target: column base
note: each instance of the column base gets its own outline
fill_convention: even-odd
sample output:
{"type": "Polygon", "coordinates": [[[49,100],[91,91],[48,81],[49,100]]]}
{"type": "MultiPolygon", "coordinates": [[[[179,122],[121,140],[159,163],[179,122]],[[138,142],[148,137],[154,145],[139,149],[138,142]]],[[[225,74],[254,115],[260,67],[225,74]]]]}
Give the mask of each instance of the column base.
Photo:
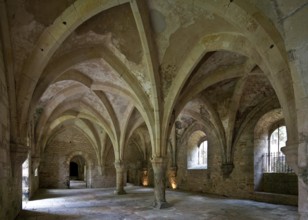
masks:
{"type": "Polygon", "coordinates": [[[127,194],[125,190],[115,190],[114,193],[116,195],[123,195],[127,194]]]}
{"type": "Polygon", "coordinates": [[[171,207],[171,205],[169,203],[165,202],[160,202],[154,201],[153,203],[153,207],[156,209],[163,209],[171,207]]]}

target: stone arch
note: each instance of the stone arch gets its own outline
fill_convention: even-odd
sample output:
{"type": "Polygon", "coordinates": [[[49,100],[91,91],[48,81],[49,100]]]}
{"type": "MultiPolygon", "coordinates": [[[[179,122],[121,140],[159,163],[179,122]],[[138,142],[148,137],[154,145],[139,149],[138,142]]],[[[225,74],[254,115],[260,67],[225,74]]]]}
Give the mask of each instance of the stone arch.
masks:
{"type": "MultiPolygon", "coordinates": [[[[290,73],[287,58],[287,54],[285,50],[283,41],[279,33],[273,25],[266,19],[262,19],[263,16],[258,9],[254,7],[246,1],[229,2],[225,4],[221,2],[211,2],[205,7],[204,1],[196,0],[193,7],[203,8],[211,11],[228,21],[231,24],[238,29],[240,35],[247,39],[251,44],[255,46],[257,52],[261,59],[260,62],[260,66],[268,77],[279,99],[286,118],[286,124],[292,132],[288,134],[288,138],[291,143],[297,143],[298,136],[297,132],[296,115],[292,117],[292,113],[296,112],[294,93],[292,83],[292,77],[290,73]]],[[[192,68],[198,63],[205,52],[205,46],[203,42],[198,42],[189,54],[187,59],[183,63],[182,67],[186,68],[183,75],[179,74],[184,80],[175,81],[180,84],[179,89],[183,86],[183,82],[188,78],[187,73],[190,74],[192,68]]],[[[167,106],[167,110],[164,114],[164,128],[167,128],[173,107],[172,100],[176,100],[179,90],[173,89],[171,93],[171,97],[166,102],[167,106]]]]}
{"type": "Polygon", "coordinates": [[[75,117],[72,121],[72,119],[67,119],[58,124],[56,127],[52,128],[48,131],[47,141],[46,142],[43,146],[43,151],[49,139],[50,140],[51,139],[67,127],[72,126],[76,128],[82,134],[86,137],[93,147],[97,154],[97,149],[98,141],[96,137],[94,135],[95,131],[90,127],[86,124],[84,120],[80,119],[75,120],[75,117]],[[60,127],[64,124],[64,128],[60,127]]]}
{"type": "Polygon", "coordinates": [[[254,133],[255,139],[260,139],[264,137],[266,134],[267,136],[269,132],[272,128],[272,125],[276,123],[277,122],[281,121],[284,117],[283,118],[283,113],[281,109],[274,109],[270,111],[262,116],[257,123],[255,127],[254,133]]]}
{"type": "MultiPolygon", "coordinates": [[[[184,105],[202,91],[212,85],[226,79],[230,79],[242,77],[246,65],[237,65],[225,71],[217,71],[209,77],[202,81],[197,85],[189,90],[186,95],[184,91],[184,95],[180,95],[181,92],[185,83],[188,79],[193,70],[203,57],[208,53],[214,51],[224,50],[236,53],[239,53],[244,56],[248,57],[254,61],[257,65],[262,66],[261,58],[255,49],[243,35],[239,33],[231,33],[222,32],[218,33],[213,33],[200,37],[193,47],[180,67],[171,87],[166,98],[163,125],[164,129],[168,128],[168,124],[172,114],[173,108],[182,109],[184,105]],[[224,43],[228,41],[228,44],[224,43]],[[247,48],[249,49],[242,49],[247,48]]],[[[167,133],[167,135],[171,129],[170,125],[167,133]]]]}
{"type": "Polygon", "coordinates": [[[32,115],[37,104],[40,99],[43,95],[46,90],[50,84],[55,83],[66,80],[69,80],[80,83],[81,84],[88,88],[90,88],[92,83],[92,79],[91,79],[84,74],[79,71],[75,70],[69,70],[59,77],[55,79],[50,80],[48,85],[47,86],[47,82],[39,82],[39,83],[36,88],[33,95],[30,106],[29,115],[30,116],[32,115]]]}
{"type": "Polygon", "coordinates": [[[96,111],[90,106],[83,102],[82,102],[74,100],[73,101],[67,102],[65,104],[54,109],[54,111],[50,113],[50,116],[45,118],[45,119],[40,120],[38,126],[36,126],[40,129],[38,131],[37,129],[39,141],[43,133],[43,129],[48,129],[49,122],[50,123],[60,115],[66,111],[70,110],[74,108],[79,108],[81,107],[87,111],[81,111],[83,112],[77,114],[78,117],[83,117],[88,118],[92,121],[100,124],[107,132],[111,139],[114,144],[116,140],[113,134],[112,129],[107,121],[99,115],[97,111],[96,111]]]}
{"type": "Polygon", "coordinates": [[[190,129],[196,129],[199,127],[201,128],[197,130],[202,130],[205,134],[210,135],[210,134],[218,140],[217,144],[218,144],[221,151],[221,157],[223,162],[226,162],[226,147],[222,136],[223,134],[220,127],[216,127],[211,120],[205,117],[201,117],[199,113],[192,111],[183,111],[182,114],[187,115],[197,120],[197,122],[188,127],[184,134],[182,135],[181,140],[181,141],[185,140],[184,137],[187,141],[189,137],[189,132],[193,132],[194,131],[190,129]]]}
{"type": "MultiPolygon", "coordinates": [[[[58,126],[65,121],[79,118],[82,119],[86,119],[92,122],[97,124],[107,132],[110,139],[113,144],[115,144],[115,141],[113,136],[109,128],[107,128],[107,124],[102,121],[96,119],[100,119],[100,118],[97,114],[93,114],[96,112],[86,112],[82,111],[84,112],[68,112],[63,115],[68,117],[63,117],[64,121],[61,121],[55,122],[54,126],[56,125],[58,126]]],[[[54,120],[52,120],[53,119],[58,120],[59,116],[60,115],[56,114],[51,117],[51,121],[49,119],[44,126],[42,126],[38,135],[38,142],[43,146],[44,146],[47,140],[49,133],[50,126],[54,120]]],[[[69,110],[70,108],[74,107],[74,104],[81,104],[79,103],[71,103],[71,105],[69,106],[64,106],[64,114],[65,110],[69,110]]],[[[84,106],[86,110],[86,108],[88,106],[84,106]]]]}
{"type": "Polygon", "coordinates": [[[68,155],[65,163],[67,167],[68,168],[69,168],[70,162],[75,156],[79,156],[83,158],[86,164],[86,170],[87,168],[86,174],[87,172],[86,181],[86,186],[87,188],[91,188],[92,186],[92,170],[94,165],[93,161],[90,156],[86,153],[81,151],[75,151],[68,155]]]}
{"type": "MultiPolygon", "coordinates": [[[[93,60],[98,59],[103,59],[110,67],[114,69],[116,73],[123,75],[124,71],[127,74],[131,74],[130,72],[124,65],[109,49],[104,46],[100,45],[95,45],[95,48],[91,47],[83,48],[77,50],[73,50],[69,52],[58,58],[48,65],[46,67],[40,78],[36,87],[34,93],[33,97],[37,99],[36,97],[36,93],[41,93],[52,83],[58,80],[71,78],[70,73],[72,71],[71,67],[85,61],[93,60]]],[[[140,91],[140,88],[137,87],[138,83],[135,79],[130,79],[123,77],[132,87],[132,89],[136,94],[127,93],[131,95],[133,100],[135,100],[137,106],[140,105],[141,101],[145,101],[145,98],[140,91]]],[[[76,81],[82,81],[85,86],[90,87],[93,83],[92,79],[91,79],[83,73],[77,71],[78,77],[76,81]]]]}
{"type": "MultiPolygon", "coordinates": [[[[131,76],[132,74],[122,62],[110,51],[105,46],[99,46],[95,48],[83,48],[76,51],[72,51],[59,59],[48,65],[43,73],[42,78],[40,83],[37,88],[40,94],[45,87],[45,90],[50,83],[50,81],[56,81],[67,69],[76,64],[86,60],[94,59],[98,58],[102,58],[117,72],[121,73],[122,78],[130,85],[131,85],[131,89],[134,93],[127,92],[125,96],[130,95],[132,100],[143,116],[149,128],[151,128],[150,124],[153,120],[151,117],[150,111],[144,106],[151,106],[149,101],[147,97],[141,88],[140,85],[135,78],[131,76]]],[[[21,119],[22,123],[21,124],[25,123],[27,119],[26,115],[30,113],[28,110],[24,109],[21,119]]],[[[31,104],[34,104],[38,98],[37,95],[33,98],[36,100],[31,101],[29,108],[31,109],[31,104]]],[[[88,80],[83,77],[83,85],[88,86],[88,80]]]]}
{"type": "Polygon", "coordinates": [[[263,172],[262,169],[262,163],[263,159],[262,156],[267,152],[267,148],[269,140],[269,136],[270,132],[273,128],[273,127],[277,122],[281,122],[284,118],[283,114],[282,109],[273,109],[262,116],[258,121],[255,127],[254,132],[254,189],[257,190],[260,188],[261,180],[263,172]]]}
{"type": "Polygon", "coordinates": [[[206,136],[211,132],[208,132],[212,129],[211,126],[210,126],[206,123],[201,124],[200,122],[195,122],[188,127],[183,134],[180,139],[180,143],[184,143],[182,144],[187,145],[187,143],[193,133],[199,131],[203,132],[205,135],[206,136]]]}
{"type": "Polygon", "coordinates": [[[25,74],[22,75],[20,81],[23,82],[19,87],[19,91],[18,95],[22,95],[19,104],[28,106],[30,102],[26,103],[25,102],[24,98],[29,97],[32,96],[34,89],[39,78],[44,68],[54,53],[60,46],[63,41],[80,25],[85,21],[100,12],[119,5],[126,3],[127,2],[122,0],[120,4],[117,0],[113,0],[103,3],[98,0],[90,0],[86,2],[82,0],[77,0],[60,15],[41,35],[38,41],[36,48],[32,52],[25,64],[25,74]],[[29,81],[31,78],[31,83],[29,81]]]}

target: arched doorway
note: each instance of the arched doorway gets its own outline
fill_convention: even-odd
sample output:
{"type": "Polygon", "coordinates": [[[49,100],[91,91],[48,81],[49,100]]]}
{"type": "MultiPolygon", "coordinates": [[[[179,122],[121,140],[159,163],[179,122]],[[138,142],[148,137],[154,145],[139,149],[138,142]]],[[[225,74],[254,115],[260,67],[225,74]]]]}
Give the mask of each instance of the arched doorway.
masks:
{"type": "Polygon", "coordinates": [[[85,159],[81,156],[80,155],[76,155],[70,160],[69,165],[69,188],[86,188],[87,186],[86,182],[87,178],[87,168],[85,159]]]}

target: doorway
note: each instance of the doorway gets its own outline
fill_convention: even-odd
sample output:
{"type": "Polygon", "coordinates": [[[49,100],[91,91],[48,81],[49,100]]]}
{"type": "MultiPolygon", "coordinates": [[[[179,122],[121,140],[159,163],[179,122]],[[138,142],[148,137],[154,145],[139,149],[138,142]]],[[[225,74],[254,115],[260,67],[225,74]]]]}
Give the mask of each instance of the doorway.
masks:
{"type": "Polygon", "coordinates": [[[29,199],[29,154],[27,158],[23,163],[22,166],[22,207],[24,207],[26,203],[29,199]]]}
{"type": "Polygon", "coordinates": [[[74,162],[70,162],[70,180],[78,180],[79,175],[78,174],[78,164],[74,162]]]}
{"type": "Polygon", "coordinates": [[[69,188],[86,188],[87,186],[86,182],[87,176],[87,170],[86,163],[83,157],[79,156],[75,156],[70,160],[69,167],[69,188]]]}

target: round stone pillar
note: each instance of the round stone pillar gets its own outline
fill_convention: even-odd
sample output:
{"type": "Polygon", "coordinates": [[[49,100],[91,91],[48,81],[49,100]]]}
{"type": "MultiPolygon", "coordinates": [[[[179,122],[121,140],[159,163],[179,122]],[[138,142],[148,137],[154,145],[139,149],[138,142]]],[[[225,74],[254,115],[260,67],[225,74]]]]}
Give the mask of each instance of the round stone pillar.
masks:
{"type": "Polygon", "coordinates": [[[298,189],[299,191],[298,195],[299,199],[298,202],[299,220],[307,220],[308,218],[308,199],[307,201],[308,195],[308,176],[306,172],[306,177],[303,176],[299,177],[298,189]]]}
{"type": "Polygon", "coordinates": [[[167,204],[165,196],[166,182],[166,172],[167,162],[166,158],[158,157],[156,157],[151,160],[154,173],[154,204],[153,204],[155,208],[160,209],[168,207],[168,202],[167,204]]]}
{"type": "Polygon", "coordinates": [[[124,189],[124,176],[126,169],[125,171],[125,166],[123,162],[121,161],[117,161],[113,164],[115,165],[116,173],[116,190],[113,192],[118,195],[126,194],[125,190],[124,189]]]}
{"type": "Polygon", "coordinates": [[[303,143],[297,144],[289,144],[288,142],[287,146],[282,148],[282,152],[286,155],[286,159],[287,163],[293,170],[298,176],[298,206],[299,218],[300,220],[304,220],[308,219],[308,199],[307,201],[308,193],[308,174],[307,159],[307,155],[306,151],[307,145],[304,141],[303,143]]]}

